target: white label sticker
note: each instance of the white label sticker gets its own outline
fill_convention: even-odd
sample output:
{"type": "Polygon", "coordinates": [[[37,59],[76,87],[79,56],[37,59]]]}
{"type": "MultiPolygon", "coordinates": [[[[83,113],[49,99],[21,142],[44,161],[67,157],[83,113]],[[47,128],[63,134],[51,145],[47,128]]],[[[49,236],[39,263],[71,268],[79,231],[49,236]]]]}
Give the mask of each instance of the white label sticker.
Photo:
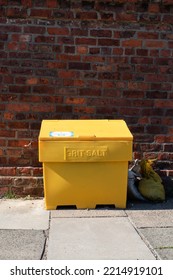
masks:
{"type": "Polygon", "coordinates": [[[70,131],[52,131],[48,134],[52,137],[73,137],[74,136],[74,132],[70,131]]]}

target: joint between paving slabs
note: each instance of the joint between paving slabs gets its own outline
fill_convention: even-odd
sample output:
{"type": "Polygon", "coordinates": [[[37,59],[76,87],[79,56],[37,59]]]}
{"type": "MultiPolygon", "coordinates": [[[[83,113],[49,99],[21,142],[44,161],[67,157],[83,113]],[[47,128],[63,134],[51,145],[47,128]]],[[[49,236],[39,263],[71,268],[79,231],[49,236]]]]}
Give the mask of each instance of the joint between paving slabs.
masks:
{"type": "Polygon", "coordinates": [[[159,254],[155,251],[155,247],[154,249],[146,238],[140,231],[140,229],[138,229],[132,219],[127,215],[127,217],[129,221],[130,222],[137,233],[146,245],[152,253],[156,259],[157,260],[161,260],[161,258],[159,254]]]}
{"type": "Polygon", "coordinates": [[[43,231],[44,237],[45,239],[42,252],[41,255],[40,260],[46,260],[47,258],[47,252],[48,246],[49,234],[50,226],[51,216],[51,212],[49,212],[49,218],[48,229],[43,231]]]}

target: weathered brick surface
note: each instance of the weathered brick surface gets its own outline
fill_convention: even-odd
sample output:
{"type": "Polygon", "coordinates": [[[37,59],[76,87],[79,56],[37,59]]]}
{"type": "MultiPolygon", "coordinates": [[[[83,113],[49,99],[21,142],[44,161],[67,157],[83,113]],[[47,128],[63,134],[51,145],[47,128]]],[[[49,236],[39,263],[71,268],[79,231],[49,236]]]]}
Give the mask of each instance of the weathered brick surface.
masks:
{"type": "Polygon", "coordinates": [[[42,119],[104,119],[125,119],[134,136],[134,157],[157,157],[163,169],[172,169],[173,152],[172,148],[173,136],[173,69],[173,0],[159,0],[155,1],[135,0],[98,1],[52,0],[48,1],[18,0],[14,1],[0,0],[0,165],[1,193],[11,187],[18,193],[41,194],[40,164],[38,158],[37,139],[42,119]]]}

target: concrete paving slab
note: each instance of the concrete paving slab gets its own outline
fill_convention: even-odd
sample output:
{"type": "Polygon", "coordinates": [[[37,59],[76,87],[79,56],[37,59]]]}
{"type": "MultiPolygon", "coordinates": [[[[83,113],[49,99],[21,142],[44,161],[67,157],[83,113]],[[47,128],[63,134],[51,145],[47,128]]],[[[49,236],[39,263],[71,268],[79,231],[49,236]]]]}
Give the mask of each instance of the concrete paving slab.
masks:
{"type": "Polygon", "coordinates": [[[86,209],[82,210],[79,209],[75,210],[57,210],[51,211],[51,218],[72,218],[83,217],[81,218],[88,217],[122,217],[126,217],[127,215],[124,210],[114,210],[102,209],[96,210],[90,209],[86,209]]]}
{"type": "Polygon", "coordinates": [[[140,232],[143,234],[150,244],[160,256],[162,260],[163,259],[168,259],[173,260],[173,227],[171,228],[148,228],[140,229],[140,232]]]}
{"type": "Polygon", "coordinates": [[[126,212],[129,217],[134,223],[137,227],[137,228],[148,227],[169,227],[173,226],[173,209],[169,209],[171,210],[136,210],[130,211],[132,210],[126,210],[126,212]]]}
{"type": "Polygon", "coordinates": [[[173,247],[173,227],[171,228],[150,228],[140,229],[140,231],[149,241],[154,248],[167,247],[173,247]]]}
{"type": "Polygon", "coordinates": [[[162,260],[173,260],[173,248],[160,248],[162,249],[158,249],[157,251],[162,260]]]}
{"type": "Polygon", "coordinates": [[[45,241],[45,237],[43,231],[39,230],[0,230],[0,260],[38,260],[41,258],[44,248],[45,241]]]}
{"type": "Polygon", "coordinates": [[[45,230],[49,228],[49,211],[44,210],[44,204],[43,200],[35,200],[13,199],[6,199],[8,200],[3,199],[2,201],[1,199],[0,210],[0,228],[3,229],[28,229],[45,230]]]}
{"type": "Polygon", "coordinates": [[[113,259],[122,260],[126,259],[131,260],[138,259],[155,260],[154,256],[128,220],[129,219],[124,217],[108,218],[97,218],[63,218],[59,219],[55,218],[51,219],[51,223],[49,235],[48,250],[47,259],[63,260],[64,259],[78,259],[82,260],[87,259],[113,259]]]}

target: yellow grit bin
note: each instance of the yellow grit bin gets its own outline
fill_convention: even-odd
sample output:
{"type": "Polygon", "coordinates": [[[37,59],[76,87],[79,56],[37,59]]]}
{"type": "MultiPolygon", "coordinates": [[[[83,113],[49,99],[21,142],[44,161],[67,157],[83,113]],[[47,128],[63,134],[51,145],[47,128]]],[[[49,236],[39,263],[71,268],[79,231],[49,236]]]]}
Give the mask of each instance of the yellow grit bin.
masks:
{"type": "Polygon", "coordinates": [[[50,210],[57,209],[61,207],[74,205],[78,208],[94,208],[98,205],[115,205],[116,208],[126,208],[127,192],[128,161],[132,160],[132,145],[133,137],[124,120],[43,120],[41,126],[39,137],[39,161],[43,163],[44,192],[46,208],[50,210]]]}

